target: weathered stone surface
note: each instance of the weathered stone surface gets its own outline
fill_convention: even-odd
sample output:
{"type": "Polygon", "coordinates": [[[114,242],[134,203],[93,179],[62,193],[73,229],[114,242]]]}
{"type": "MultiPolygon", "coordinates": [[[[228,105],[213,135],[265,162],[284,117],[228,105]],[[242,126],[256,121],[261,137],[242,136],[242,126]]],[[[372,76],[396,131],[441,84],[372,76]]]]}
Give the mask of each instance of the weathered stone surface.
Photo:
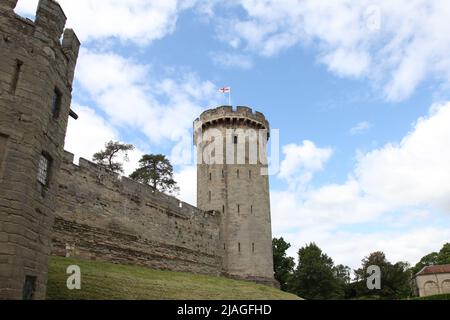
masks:
{"type": "Polygon", "coordinates": [[[207,210],[216,210],[222,212],[221,219],[220,235],[221,249],[224,256],[222,268],[222,273],[230,277],[251,280],[267,284],[278,285],[274,279],[269,188],[268,175],[263,174],[267,169],[267,163],[266,144],[270,125],[261,112],[253,112],[249,107],[239,107],[235,110],[230,106],[225,106],[205,111],[194,123],[194,140],[198,153],[197,158],[199,162],[197,168],[197,204],[200,209],[207,210]],[[244,134],[255,133],[257,138],[261,134],[262,139],[253,140],[244,134]],[[238,153],[240,149],[243,156],[240,163],[238,159],[238,153]],[[251,151],[255,151],[258,155],[253,159],[251,151]],[[214,142],[215,146],[213,152],[210,145],[214,142]]]}
{"type": "Polygon", "coordinates": [[[220,214],[205,212],[174,198],[158,192],[154,192],[150,187],[135,182],[125,177],[121,178],[84,159],[80,159],[79,166],[72,164],[73,155],[66,151],[59,178],[56,215],[57,214],[53,235],[53,253],[59,255],[67,255],[106,260],[119,263],[136,264],[161,269],[219,275],[221,270],[221,255],[219,237],[220,214]]]}
{"type": "Polygon", "coordinates": [[[50,239],[57,188],[57,178],[61,160],[71,100],[71,87],[79,46],[71,32],[67,32],[69,38],[64,41],[67,45],[63,47],[59,41],[64,29],[65,17],[59,5],[54,0],[40,0],[35,23],[15,14],[13,10],[17,2],[12,0],[0,0],[0,208],[0,299],[22,299],[26,276],[35,279],[34,299],[45,299],[47,275],[47,258],[50,251],[50,239]],[[50,175],[46,186],[39,185],[37,178],[39,159],[44,152],[51,160],[50,175]],[[61,94],[61,102],[58,116],[54,117],[52,110],[52,98],[56,87],[61,94]]]}

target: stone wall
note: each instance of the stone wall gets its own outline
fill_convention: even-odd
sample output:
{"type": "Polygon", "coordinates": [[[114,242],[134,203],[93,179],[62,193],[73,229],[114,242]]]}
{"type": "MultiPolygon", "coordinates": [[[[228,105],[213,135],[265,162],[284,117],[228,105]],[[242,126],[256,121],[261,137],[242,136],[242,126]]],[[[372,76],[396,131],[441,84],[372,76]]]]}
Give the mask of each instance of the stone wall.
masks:
{"type": "Polygon", "coordinates": [[[450,294],[450,273],[442,273],[438,274],[429,274],[417,275],[415,279],[417,294],[421,297],[436,295],[441,294],[450,294]]]}
{"type": "Polygon", "coordinates": [[[66,152],[62,163],[58,188],[56,219],[53,232],[53,254],[74,256],[147,266],[153,268],[218,275],[220,274],[222,252],[219,248],[220,213],[202,211],[173,197],[157,192],[153,192],[150,187],[137,183],[125,177],[119,177],[84,159],[80,159],[79,165],[73,164],[73,155],[66,152]]]}
{"type": "Polygon", "coordinates": [[[80,43],[72,30],[68,29],[64,30],[66,18],[59,4],[52,0],[40,0],[37,9],[36,20],[32,21],[19,16],[14,11],[18,0],[0,0],[0,299],[44,299],[46,295],[47,271],[47,261],[51,246],[50,240],[59,168],[63,152],[63,148],[71,101],[72,84],[80,43]]]}

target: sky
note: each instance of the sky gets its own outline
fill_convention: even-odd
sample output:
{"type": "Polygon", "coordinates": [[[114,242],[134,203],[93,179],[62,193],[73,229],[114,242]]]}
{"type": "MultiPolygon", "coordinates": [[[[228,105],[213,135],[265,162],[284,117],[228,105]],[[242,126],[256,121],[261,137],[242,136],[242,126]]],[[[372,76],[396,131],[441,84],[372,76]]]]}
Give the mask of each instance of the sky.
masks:
{"type": "MultiPolygon", "coordinates": [[[[450,34],[447,30],[450,17],[450,3],[436,0],[389,1],[245,0],[211,1],[189,0],[77,0],[59,0],[68,18],[67,27],[73,28],[82,42],[76,73],[72,105],[80,119],[69,121],[65,149],[88,160],[110,140],[118,140],[136,145],[124,170],[130,173],[143,153],[162,153],[167,155],[174,165],[180,190],[179,198],[196,205],[196,169],[193,157],[192,122],[204,110],[228,103],[228,97],[218,92],[219,87],[232,87],[232,104],[249,106],[265,114],[273,129],[279,129],[279,170],[270,176],[272,225],[274,237],[284,237],[292,246],[288,252],[293,258],[300,247],[313,241],[337,263],[357,268],[364,257],[375,251],[383,251],[391,262],[404,261],[414,264],[424,255],[440,249],[450,238],[450,34]]],[[[38,0],[20,0],[15,12],[33,19],[38,0]]]]}

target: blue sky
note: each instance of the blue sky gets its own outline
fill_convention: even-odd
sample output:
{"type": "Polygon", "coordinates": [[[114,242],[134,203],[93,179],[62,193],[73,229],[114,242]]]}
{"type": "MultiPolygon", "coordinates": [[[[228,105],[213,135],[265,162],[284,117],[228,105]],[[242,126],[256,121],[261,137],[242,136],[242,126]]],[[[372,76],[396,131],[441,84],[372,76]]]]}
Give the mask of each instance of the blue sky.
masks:
{"type": "MultiPolygon", "coordinates": [[[[88,159],[110,138],[132,143],[137,147],[125,169],[130,172],[142,153],[166,153],[175,164],[182,199],[195,204],[195,166],[190,157],[192,149],[191,126],[194,119],[206,108],[227,103],[227,98],[216,91],[223,86],[231,86],[233,105],[247,105],[264,113],[274,128],[280,130],[280,172],[270,177],[274,236],[284,236],[293,245],[289,253],[294,257],[300,246],[314,241],[337,262],[356,268],[363,257],[376,250],[383,250],[392,261],[404,260],[414,264],[425,254],[437,250],[450,239],[450,125],[450,36],[445,32],[450,14],[450,5],[439,1],[336,1],[283,0],[183,1],[78,1],[60,0],[68,18],[68,26],[74,28],[83,44],[77,68],[73,107],[80,114],[80,119],[69,123],[66,149],[88,159]]],[[[20,1],[16,12],[32,18],[38,1],[20,1]]]]}

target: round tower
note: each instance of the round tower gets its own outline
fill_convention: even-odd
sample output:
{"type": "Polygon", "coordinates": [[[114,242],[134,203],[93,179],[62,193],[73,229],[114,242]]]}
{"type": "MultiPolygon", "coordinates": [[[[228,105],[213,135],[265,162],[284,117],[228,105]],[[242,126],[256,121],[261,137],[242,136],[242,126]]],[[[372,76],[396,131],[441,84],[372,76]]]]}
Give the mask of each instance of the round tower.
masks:
{"type": "Polygon", "coordinates": [[[68,29],[64,30],[66,18],[59,4],[52,0],[39,0],[35,21],[23,18],[15,14],[14,9],[18,0],[1,0],[0,5],[0,199],[0,299],[46,299],[46,290],[48,257],[51,247],[51,231],[53,223],[57,188],[57,177],[62,157],[67,124],[70,111],[72,84],[80,43],[72,30],[68,29]]]}
{"type": "Polygon", "coordinates": [[[194,123],[194,142],[197,147],[197,206],[203,210],[213,210],[221,212],[220,241],[220,250],[223,254],[222,272],[226,276],[242,279],[251,280],[271,285],[276,285],[274,278],[269,188],[269,182],[267,172],[267,142],[269,138],[269,124],[263,114],[246,107],[239,107],[235,110],[230,106],[224,106],[205,111],[194,123]]]}

